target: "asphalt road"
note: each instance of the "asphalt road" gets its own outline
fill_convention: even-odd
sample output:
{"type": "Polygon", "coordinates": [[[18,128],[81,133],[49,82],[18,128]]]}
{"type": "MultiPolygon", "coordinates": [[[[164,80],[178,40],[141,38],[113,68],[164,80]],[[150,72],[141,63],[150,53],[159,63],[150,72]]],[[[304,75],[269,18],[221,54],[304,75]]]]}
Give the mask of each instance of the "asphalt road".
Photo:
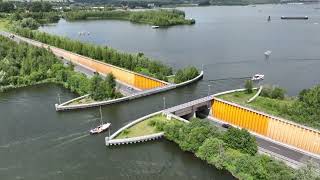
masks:
{"type": "MultiPolygon", "coordinates": [[[[261,148],[270,152],[272,152],[272,156],[274,156],[279,159],[287,161],[292,164],[296,164],[298,166],[302,164],[306,164],[310,160],[320,165],[320,159],[305,154],[299,151],[291,149],[285,146],[257,136],[255,136],[259,148],[261,148]]],[[[222,127],[220,123],[218,122],[213,118],[208,117],[207,120],[221,129],[225,131],[228,129],[222,127]]],[[[271,153],[265,152],[269,155],[271,153]]]]}

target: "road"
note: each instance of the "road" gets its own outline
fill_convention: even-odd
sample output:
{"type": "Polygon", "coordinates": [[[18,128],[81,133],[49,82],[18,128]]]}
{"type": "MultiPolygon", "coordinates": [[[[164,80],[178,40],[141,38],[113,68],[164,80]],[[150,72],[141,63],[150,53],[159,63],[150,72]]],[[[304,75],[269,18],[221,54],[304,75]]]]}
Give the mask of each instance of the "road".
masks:
{"type": "MultiPolygon", "coordinates": [[[[307,163],[310,160],[320,165],[320,159],[313,157],[296,150],[287,147],[280,144],[258,136],[255,136],[259,148],[259,152],[261,153],[270,155],[275,158],[286,162],[289,165],[295,168],[307,163]]],[[[222,127],[221,125],[222,125],[221,121],[218,120],[214,118],[207,116],[207,120],[216,126],[225,131],[228,129],[222,127]]]]}
{"type": "MultiPolygon", "coordinates": [[[[117,80],[116,83],[117,83],[116,87],[119,92],[124,95],[127,96],[134,94],[141,91],[131,86],[121,82],[117,80]]],[[[4,31],[0,31],[0,35],[9,38],[18,43],[23,42],[36,46],[41,46],[38,42],[34,42],[26,38],[22,38],[16,35],[12,38],[8,37],[10,36],[10,33],[4,31]]],[[[88,77],[92,77],[95,73],[95,71],[91,69],[84,66],[78,65],[79,64],[74,64],[74,70],[81,73],[85,74],[88,77]]],[[[59,57],[58,58],[63,61],[65,65],[69,65],[70,61],[66,59],[61,59],[63,58],[59,57]]],[[[42,44],[41,42],[40,44],[42,44]]],[[[103,76],[105,76],[104,74],[103,76]]]]}

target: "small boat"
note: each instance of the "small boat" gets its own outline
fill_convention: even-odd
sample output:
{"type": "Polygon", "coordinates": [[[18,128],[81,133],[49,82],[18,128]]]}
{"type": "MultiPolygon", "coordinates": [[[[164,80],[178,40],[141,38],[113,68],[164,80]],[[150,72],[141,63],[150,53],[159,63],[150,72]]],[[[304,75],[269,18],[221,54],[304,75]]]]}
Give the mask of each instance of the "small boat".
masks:
{"type": "Polygon", "coordinates": [[[268,16],[268,21],[271,21],[271,16],[268,16]]]}
{"type": "Polygon", "coordinates": [[[101,124],[95,128],[90,130],[91,131],[89,131],[91,135],[96,134],[102,133],[103,132],[107,130],[111,125],[111,123],[106,123],[104,124],[102,119],[102,115],[101,106],[100,107],[100,118],[101,124]]]}
{"type": "Polygon", "coordinates": [[[159,26],[153,25],[152,28],[155,29],[159,28],[159,26]]]}
{"type": "Polygon", "coordinates": [[[262,74],[256,74],[250,79],[253,81],[263,80],[264,79],[264,75],[262,74]]]}
{"type": "Polygon", "coordinates": [[[93,129],[90,130],[90,134],[97,134],[101,133],[105,131],[109,128],[111,124],[109,123],[105,123],[107,124],[102,124],[93,129]]]}
{"type": "Polygon", "coordinates": [[[267,50],[269,51],[264,52],[265,57],[266,56],[270,56],[272,52],[273,51],[267,50]]]}

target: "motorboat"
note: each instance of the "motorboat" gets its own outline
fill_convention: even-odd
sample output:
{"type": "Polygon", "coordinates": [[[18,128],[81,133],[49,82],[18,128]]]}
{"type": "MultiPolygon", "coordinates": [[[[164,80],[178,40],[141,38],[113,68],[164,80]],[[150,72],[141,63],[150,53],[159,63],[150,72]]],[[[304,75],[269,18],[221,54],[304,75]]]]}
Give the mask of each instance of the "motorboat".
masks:
{"type": "Polygon", "coordinates": [[[152,28],[155,29],[159,28],[161,26],[153,25],[152,28]]]}
{"type": "Polygon", "coordinates": [[[264,52],[265,57],[266,56],[270,56],[272,52],[273,51],[267,50],[269,51],[264,52]]]}
{"type": "Polygon", "coordinates": [[[101,105],[100,108],[100,120],[101,124],[95,128],[94,128],[89,131],[91,135],[98,134],[103,132],[107,130],[111,125],[111,123],[103,123],[102,116],[101,105]]]}
{"type": "Polygon", "coordinates": [[[264,79],[264,75],[262,74],[256,74],[250,79],[253,81],[263,80],[264,79]]]}
{"type": "Polygon", "coordinates": [[[90,134],[97,134],[101,133],[105,131],[109,128],[111,124],[109,123],[105,123],[107,124],[102,124],[93,129],[90,130],[90,134]]]}

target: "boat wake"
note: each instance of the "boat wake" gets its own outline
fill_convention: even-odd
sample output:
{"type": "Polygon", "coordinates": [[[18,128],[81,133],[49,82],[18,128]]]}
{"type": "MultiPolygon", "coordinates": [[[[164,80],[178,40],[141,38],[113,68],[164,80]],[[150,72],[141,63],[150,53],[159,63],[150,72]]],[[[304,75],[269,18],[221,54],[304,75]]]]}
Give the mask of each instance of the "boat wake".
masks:
{"type": "Polygon", "coordinates": [[[68,135],[59,137],[52,140],[53,141],[58,141],[67,139],[78,135],[82,135],[87,134],[87,131],[83,132],[80,132],[69,134],[68,135]]]}
{"type": "Polygon", "coordinates": [[[61,147],[65,145],[67,145],[76,141],[87,137],[91,135],[89,134],[84,134],[86,135],[79,136],[69,140],[63,142],[53,147],[53,148],[57,148],[61,147]]]}
{"type": "Polygon", "coordinates": [[[13,146],[23,144],[28,143],[39,140],[46,137],[50,134],[52,133],[48,133],[37,137],[28,138],[20,141],[14,141],[7,143],[9,144],[0,145],[0,148],[9,148],[13,146]]]}

